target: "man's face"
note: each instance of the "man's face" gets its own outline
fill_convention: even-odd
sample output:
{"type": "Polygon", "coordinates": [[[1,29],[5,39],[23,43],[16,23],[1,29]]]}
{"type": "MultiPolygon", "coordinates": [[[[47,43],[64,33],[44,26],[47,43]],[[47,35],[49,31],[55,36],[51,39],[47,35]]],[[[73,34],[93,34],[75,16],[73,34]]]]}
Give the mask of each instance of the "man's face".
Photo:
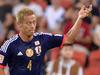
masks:
{"type": "Polygon", "coordinates": [[[27,35],[28,36],[32,36],[34,34],[36,26],[36,16],[34,15],[28,15],[30,16],[26,16],[25,15],[24,20],[20,25],[20,31],[27,35]]]}
{"type": "Polygon", "coordinates": [[[73,56],[73,52],[74,54],[73,48],[70,46],[64,46],[61,51],[61,56],[65,59],[71,59],[73,56]]]}

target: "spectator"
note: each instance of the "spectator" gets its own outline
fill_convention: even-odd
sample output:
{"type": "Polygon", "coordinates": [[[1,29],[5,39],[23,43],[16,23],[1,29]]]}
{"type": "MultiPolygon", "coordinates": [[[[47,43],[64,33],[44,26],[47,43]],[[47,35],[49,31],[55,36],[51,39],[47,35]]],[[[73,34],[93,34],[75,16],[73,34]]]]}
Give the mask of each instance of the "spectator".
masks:
{"type": "Polygon", "coordinates": [[[5,15],[5,21],[3,23],[5,28],[8,29],[12,27],[13,27],[13,26],[15,19],[15,17],[11,14],[9,13],[5,15]]]}
{"type": "Polygon", "coordinates": [[[29,8],[34,11],[38,18],[39,17],[43,16],[43,10],[41,6],[35,2],[30,2],[28,5],[29,8]]]}
{"type": "Polygon", "coordinates": [[[92,22],[91,28],[92,30],[93,42],[91,48],[91,50],[95,50],[99,48],[99,39],[98,41],[99,35],[96,34],[98,34],[100,21],[99,20],[100,15],[99,10],[97,6],[94,6],[93,9],[92,14],[93,14],[92,19],[91,23],[92,22]]]}
{"type": "Polygon", "coordinates": [[[45,75],[83,75],[83,71],[81,66],[74,60],[72,59],[74,52],[73,47],[71,46],[69,46],[65,44],[61,50],[61,51],[59,59],[53,62],[54,61],[49,62],[46,70],[47,74],[45,75]]]}
{"type": "Polygon", "coordinates": [[[92,50],[95,50],[100,48],[100,40],[99,42],[100,38],[100,17],[96,16],[93,16],[92,19],[92,29],[93,41],[92,50]]]}
{"type": "Polygon", "coordinates": [[[2,45],[5,40],[5,35],[6,37],[5,32],[2,22],[0,22],[0,47],[2,45]]]}
{"type": "MultiPolygon", "coordinates": [[[[37,3],[41,6],[44,11],[47,6],[46,0],[35,0],[36,4],[37,3]]],[[[33,1],[34,1],[34,0],[33,0],[33,1]]]]}
{"type": "Polygon", "coordinates": [[[9,39],[15,35],[17,33],[13,30],[10,30],[7,35],[7,39],[9,39]]]}
{"type": "Polygon", "coordinates": [[[0,21],[4,22],[5,18],[5,16],[7,13],[11,13],[12,11],[12,6],[6,3],[6,0],[0,0],[0,21]]]}
{"type": "Polygon", "coordinates": [[[58,24],[62,22],[64,13],[64,10],[61,6],[61,0],[51,0],[52,5],[48,6],[45,13],[45,16],[47,20],[49,30],[55,32],[59,30],[61,24],[58,24]]]}
{"type": "Polygon", "coordinates": [[[16,16],[19,11],[25,7],[27,6],[19,1],[21,0],[13,0],[12,4],[13,2],[13,10],[12,11],[14,16],[16,16]]]}
{"type": "Polygon", "coordinates": [[[47,23],[45,17],[39,17],[38,19],[37,30],[36,28],[37,32],[47,32],[47,23]]]}
{"type": "Polygon", "coordinates": [[[100,0],[96,0],[99,2],[97,2],[99,7],[100,7],[100,0]]]}
{"type": "Polygon", "coordinates": [[[12,14],[8,13],[7,15],[6,13],[6,17],[5,20],[3,24],[4,24],[4,26],[6,33],[6,38],[4,39],[8,39],[16,33],[15,26],[15,18],[12,14]]]}
{"type": "Polygon", "coordinates": [[[73,6],[73,5],[75,1],[76,0],[62,0],[62,6],[67,9],[73,6]]]}

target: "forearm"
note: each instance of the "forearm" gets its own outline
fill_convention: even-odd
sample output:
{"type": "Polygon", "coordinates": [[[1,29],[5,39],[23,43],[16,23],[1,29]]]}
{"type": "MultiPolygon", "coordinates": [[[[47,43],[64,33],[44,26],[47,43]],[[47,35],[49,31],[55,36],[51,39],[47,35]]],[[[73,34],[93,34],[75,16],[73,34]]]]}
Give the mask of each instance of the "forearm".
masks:
{"type": "Polygon", "coordinates": [[[87,8],[84,6],[82,7],[78,14],[79,16],[74,25],[68,33],[66,33],[67,39],[67,41],[66,39],[64,43],[70,44],[74,42],[75,38],[77,35],[80,29],[82,21],[82,19],[88,16],[92,9],[92,5],[90,5],[89,8],[87,8]]]}
{"type": "Polygon", "coordinates": [[[75,39],[75,38],[77,35],[79,31],[81,26],[82,20],[79,16],[78,18],[73,26],[68,33],[66,33],[67,38],[68,42],[67,40],[66,43],[73,43],[75,39]]]}
{"type": "Polygon", "coordinates": [[[0,75],[5,75],[4,69],[1,69],[0,67],[0,75]]]}

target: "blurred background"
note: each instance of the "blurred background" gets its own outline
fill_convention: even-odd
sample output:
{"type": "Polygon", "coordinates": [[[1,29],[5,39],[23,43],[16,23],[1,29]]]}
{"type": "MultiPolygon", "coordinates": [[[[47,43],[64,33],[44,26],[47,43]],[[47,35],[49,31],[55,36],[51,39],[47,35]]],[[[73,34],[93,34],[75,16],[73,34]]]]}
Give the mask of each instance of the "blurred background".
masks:
{"type": "MultiPolygon", "coordinates": [[[[78,12],[82,6],[84,4],[82,4],[84,0],[0,0],[0,47],[4,42],[4,41],[8,39],[14,35],[18,33],[15,20],[16,20],[16,15],[19,11],[25,7],[27,7],[33,10],[37,16],[37,26],[36,31],[39,32],[47,32],[60,34],[64,34],[68,32],[71,28],[75,22],[78,16],[78,12]]],[[[93,11],[92,11],[90,16],[83,19],[83,22],[81,27],[80,30],[79,34],[76,36],[75,37],[75,41],[73,47],[75,51],[72,59],[73,59],[81,65],[84,71],[84,75],[100,75],[100,0],[93,0],[93,11]]],[[[53,61],[54,61],[57,59],[58,59],[60,52],[60,48],[55,48],[51,50],[46,54],[46,55],[44,59],[44,69],[46,69],[48,62],[53,61]]],[[[6,70],[7,74],[8,75],[8,72],[6,70]]]]}

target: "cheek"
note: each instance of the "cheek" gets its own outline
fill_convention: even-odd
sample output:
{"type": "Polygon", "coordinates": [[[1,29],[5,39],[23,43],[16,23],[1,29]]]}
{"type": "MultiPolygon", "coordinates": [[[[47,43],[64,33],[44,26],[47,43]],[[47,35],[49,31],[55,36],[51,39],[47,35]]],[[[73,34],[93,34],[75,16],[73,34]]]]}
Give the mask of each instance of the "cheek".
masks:
{"type": "Polygon", "coordinates": [[[26,30],[30,28],[28,25],[23,25],[22,29],[23,27],[23,30],[26,30]]]}
{"type": "Polygon", "coordinates": [[[35,23],[34,28],[36,28],[36,24],[35,23]]]}
{"type": "Polygon", "coordinates": [[[27,26],[23,25],[20,27],[21,31],[22,31],[26,32],[29,28],[27,26]]]}
{"type": "Polygon", "coordinates": [[[20,31],[20,27],[17,25],[15,25],[15,29],[18,33],[20,31]]]}

